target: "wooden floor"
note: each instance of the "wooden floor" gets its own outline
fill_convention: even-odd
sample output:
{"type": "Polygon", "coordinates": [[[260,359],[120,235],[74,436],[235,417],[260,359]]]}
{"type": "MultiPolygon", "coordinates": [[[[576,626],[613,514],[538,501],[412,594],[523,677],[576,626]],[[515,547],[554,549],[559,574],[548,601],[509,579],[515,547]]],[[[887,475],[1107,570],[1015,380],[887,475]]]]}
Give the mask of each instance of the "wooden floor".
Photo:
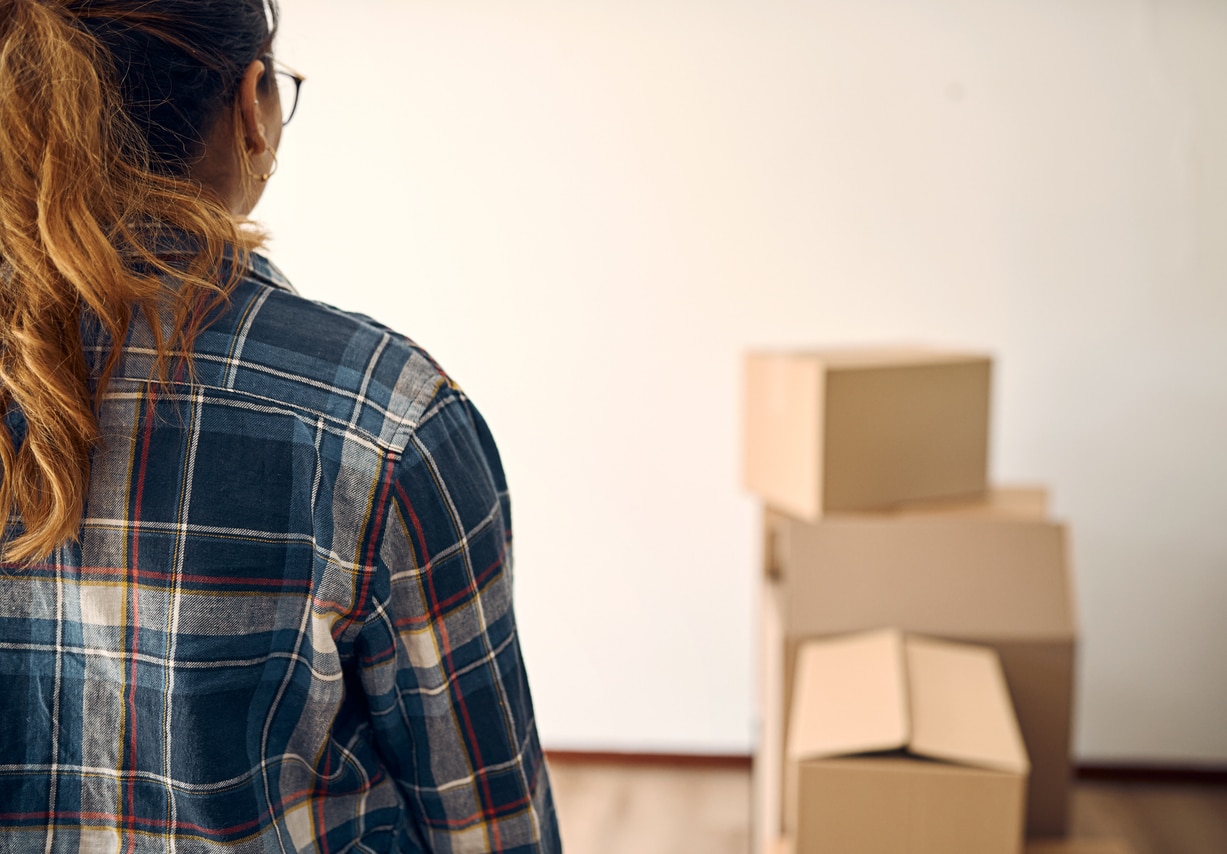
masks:
{"type": "Polygon", "coordinates": [[[1227,786],[1206,786],[1166,784],[1083,782],[1076,787],[1073,804],[1073,823],[1075,830],[1085,835],[1115,835],[1129,842],[1136,854],[1227,854],[1227,786]]]}
{"type": "MultiPolygon", "coordinates": [[[[566,854],[748,854],[750,834],[750,772],[737,768],[672,766],[552,757],[550,766],[566,854]]],[[[1112,783],[1080,782],[1074,794],[1072,825],[1076,836],[1118,838],[1132,845],[1132,854],[1227,854],[1227,786],[1198,786],[1171,784],[1112,783]]]]}
{"type": "Polygon", "coordinates": [[[749,770],[708,769],[550,759],[550,771],[566,854],[749,854],[750,778],[749,770]]]}

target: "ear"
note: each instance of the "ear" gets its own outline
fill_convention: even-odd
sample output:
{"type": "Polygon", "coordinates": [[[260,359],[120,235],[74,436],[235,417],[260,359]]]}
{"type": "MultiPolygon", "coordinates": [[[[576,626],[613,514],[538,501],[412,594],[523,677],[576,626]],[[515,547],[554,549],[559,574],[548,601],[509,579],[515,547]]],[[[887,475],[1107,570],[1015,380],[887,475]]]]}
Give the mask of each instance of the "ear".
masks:
{"type": "Polygon", "coordinates": [[[260,155],[269,148],[265,118],[265,111],[260,103],[262,98],[277,97],[270,87],[262,87],[269,91],[262,95],[259,83],[267,72],[267,68],[263,59],[256,59],[245,70],[238,89],[237,100],[243,133],[242,137],[251,155],[260,155]]]}

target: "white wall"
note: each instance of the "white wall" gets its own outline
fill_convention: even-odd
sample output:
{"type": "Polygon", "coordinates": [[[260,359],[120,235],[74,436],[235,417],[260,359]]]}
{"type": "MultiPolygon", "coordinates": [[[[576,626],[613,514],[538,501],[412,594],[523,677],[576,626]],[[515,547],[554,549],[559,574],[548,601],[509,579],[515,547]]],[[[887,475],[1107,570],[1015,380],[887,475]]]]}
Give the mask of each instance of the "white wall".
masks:
{"type": "Polygon", "coordinates": [[[455,373],[488,416],[502,447],[515,498],[518,612],[544,739],[551,748],[740,752],[750,748],[757,507],[738,487],[739,355],[747,346],[912,339],[989,348],[998,355],[992,470],[1000,480],[1048,481],[1073,528],[1083,634],[1078,751],[1085,760],[1227,761],[1227,618],[1227,288],[1227,5],[1217,0],[651,0],[359,0],[285,0],[280,54],[310,76],[261,215],[276,234],[274,255],[305,294],[373,314],[413,336],[455,373]]]}

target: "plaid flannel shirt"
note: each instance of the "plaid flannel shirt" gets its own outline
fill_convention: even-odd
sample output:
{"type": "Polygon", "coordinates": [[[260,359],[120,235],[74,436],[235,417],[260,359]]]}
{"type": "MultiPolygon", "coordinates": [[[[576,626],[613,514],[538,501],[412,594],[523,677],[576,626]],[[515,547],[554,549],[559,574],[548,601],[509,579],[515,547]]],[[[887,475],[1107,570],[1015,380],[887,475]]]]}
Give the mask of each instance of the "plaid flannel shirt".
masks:
{"type": "MultiPolygon", "coordinates": [[[[149,328],[136,320],[100,408],[101,442],[95,453],[81,537],[33,568],[0,570],[0,852],[556,852],[561,847],[511,606],[510,506],[499,458],[486,425],[458,387],[415,345],[371,320],[299,298],[269,262],[255,254],[227,309],[195,342],[193,381],[150,382],[152,346],[149,328]]],[[[12,410],[5,423],[20,436],[25,422],[12,410]]]]}

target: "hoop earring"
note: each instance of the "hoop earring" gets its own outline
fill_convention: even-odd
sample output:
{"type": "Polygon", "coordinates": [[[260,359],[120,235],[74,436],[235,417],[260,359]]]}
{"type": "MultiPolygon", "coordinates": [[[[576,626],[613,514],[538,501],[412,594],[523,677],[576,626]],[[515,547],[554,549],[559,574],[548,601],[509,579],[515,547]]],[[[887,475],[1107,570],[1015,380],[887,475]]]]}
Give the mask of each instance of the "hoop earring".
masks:
{"type": "Polygon", "coordinates": [[[241,110],[236,99],[234,109],[235,144],[247,175],[260,183],[266,183],[276,171],[278,166],[276,151],[271,146],[267,147],[273,159],[271,169],[266,173],[257,173],[253,167],[251,157],[242,128],[242,121],[241,110]]]}
{"type": "Polygon", "coordinates": [[[250,157],[245,159],[245,165],[250,176],[260,183],[265,183],[276,173],[278,166],[278,161],[276,151],[270,147],[268,149],[272,157],[272,164],[270,170],[266,173],[256,173],[251,165],[250,157]]]}

